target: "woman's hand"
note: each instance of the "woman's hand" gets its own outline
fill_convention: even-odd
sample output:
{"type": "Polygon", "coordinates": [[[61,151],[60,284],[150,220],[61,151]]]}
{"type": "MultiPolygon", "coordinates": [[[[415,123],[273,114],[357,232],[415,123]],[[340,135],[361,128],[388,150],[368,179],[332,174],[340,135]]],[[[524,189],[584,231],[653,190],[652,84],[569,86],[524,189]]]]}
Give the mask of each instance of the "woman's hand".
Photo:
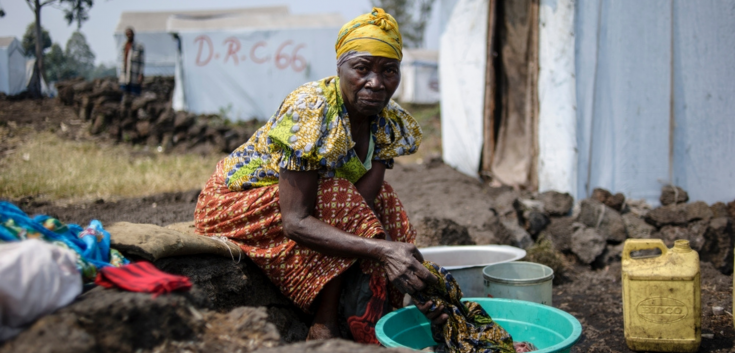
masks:
{"type": "Polygon", "coordinates": [[[387,274],[388,278],[395,287],[404,293],[412,294],[425,288],[426,284],[434,284],[439,280],[422,265],[423,257],[416,247],[412,244],[396,242],[391,242],[384,249],[381,259],[387,274]]]}
{"type": "Polygon", "coordinates": [[[428,301],[423,304],[416,304],[416,306],[426,317],[430,321],[432,325],[440,327],[445,324],[448,319],[448,314],[444,313],[444,306],[442,305],[439,306],[432,311],[430,309],[432,305],[432,301],[428,301]]]}

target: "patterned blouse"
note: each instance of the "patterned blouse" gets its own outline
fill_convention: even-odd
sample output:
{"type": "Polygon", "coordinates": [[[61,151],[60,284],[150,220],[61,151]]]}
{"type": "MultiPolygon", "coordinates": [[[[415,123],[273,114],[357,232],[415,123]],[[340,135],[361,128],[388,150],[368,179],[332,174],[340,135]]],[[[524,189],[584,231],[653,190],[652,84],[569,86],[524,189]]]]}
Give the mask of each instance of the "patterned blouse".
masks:
{"type": "MultiPolygon", "coordinates": [[[[362,163],[354,150],[355,143],[352,138],[349,118],[340,93],[339,77],[334,76],[304,84],[287,96],[276,113],[248,140],[223,160],[227,186],[231,191],[240,191],[278,183],[280,168],[296,171],[318,171],[321,177],[343,177],[354,183],[366,173],[370,163],[362,163]]],[[[422,136],[421,128],[411,115],[392,100],[371,122],[371,131],[374,148],[371,160],[383,162],[389,169],[393,167],[393,158],[414,153],[419,147],[422,136]]]]}

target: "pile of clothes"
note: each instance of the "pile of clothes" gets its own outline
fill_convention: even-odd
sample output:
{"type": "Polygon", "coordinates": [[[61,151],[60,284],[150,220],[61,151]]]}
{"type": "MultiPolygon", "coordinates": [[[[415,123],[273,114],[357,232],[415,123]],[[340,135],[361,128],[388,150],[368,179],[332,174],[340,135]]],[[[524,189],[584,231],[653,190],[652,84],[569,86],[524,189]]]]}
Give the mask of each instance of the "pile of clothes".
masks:
{"type": "Polygon", "coordinates": [[[118,251],[110,247],[110,235],[96,219],[84,228],[75,224],[66,224],[52,217],[41,215],[32,218],[10,202],[0,202],[0,290],[0,342],[17,335],[26,325],[39,318],[71,303],[86,288],[91,288],[96,284],[106,287],[117,287],[125,290],[158,294],[190,288],[191,284],[186,277],[170,275],[157,270],[152,264],[144,262],[132,264],[118,251]]]}

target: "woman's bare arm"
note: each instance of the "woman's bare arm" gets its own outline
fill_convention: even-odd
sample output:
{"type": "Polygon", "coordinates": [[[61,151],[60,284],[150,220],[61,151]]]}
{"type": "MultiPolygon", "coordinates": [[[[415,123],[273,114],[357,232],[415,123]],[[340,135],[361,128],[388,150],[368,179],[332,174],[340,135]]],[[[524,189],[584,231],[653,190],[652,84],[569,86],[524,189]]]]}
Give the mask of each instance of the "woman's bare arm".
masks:
{"type": "Polygon", "coordinates": [[[389,280],[400,290],[406,293],[411,293],[423,289],[426,282],[433,283],[437,280],[421,263],[423,259],[420,253],[413,244],[363,238],[343,231],[329,225],[312,216],[316,204],[319,176],[317,171],[304,172],[292,171],[281,169],[279,179],[279,194],[283,225],[285,235],[296,242],[326,255],[369,259],[380,261],[384,266],[389,280]]]}
{"type": "Polygon", "coordinates": [[[374,201],[382,188],[386,167],[384,163],[377,161],[373,161],[371,169],[361,178],[354,184],[371,209],[374,211],[374,201]]]}

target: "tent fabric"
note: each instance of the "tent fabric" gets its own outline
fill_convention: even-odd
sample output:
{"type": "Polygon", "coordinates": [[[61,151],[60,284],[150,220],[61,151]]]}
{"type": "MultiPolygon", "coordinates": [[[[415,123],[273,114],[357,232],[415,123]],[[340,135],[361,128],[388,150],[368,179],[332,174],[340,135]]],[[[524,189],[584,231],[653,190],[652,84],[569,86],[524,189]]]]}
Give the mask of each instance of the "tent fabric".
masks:
{"type": "MultiPolygon", "coordinates": [[[[181,43],[180,72],[183,93],[174,92],[174,109],[181,110],[184,105],[190,111],[199,114],[222,113],[234,120],[267,119],[275,112],[286,95],[302,84],[336,74],[336,60],[334,56],[334,41],[339,30],[344,22],[340,15],[327,14],[303,16],[281,16],[267,27],[212,30],[178,30],[184,23],[172,21],[170,29],[177,30],[181,43]]],[[[214,24],[208,24],[211,20],[203,20],[201,28],[214,28],[214,24]]],[[[244,23],[256,24],[260,21],[239,21],[240,25],[244,23]]],[[[246,17],[251,19],[268,17],[268,15],[246,17]]]]}
{"type": "MultiPolygon", "coordinates": [[[[142,43],[145,50],[145,64],[143,74],[146,76],[174,76],[175,65],[177,54],[177,42],[173,36],[169,33],[163,32],[136,32],[135,37],[136,42],[142,43]]],[[[116,48],[122,48],[127,39],[124,34],[115,34],[116,48]]],[[[122,52],[117,49],[117,62],[122,63],[122,52]]],[[[118,66],[118,77],[120,72],[118,66]]]]}
{"type": "MultiPolygon", "coordinates": [[[[640,1],[609,1],[539,0],[541,5],[538,27],[541,36],[538,81],[538,123],[507,118],[509,114],[527,119],[533,113],[521,114],[522,107],[500,101],[507,130],[499,132],[498,154],[492,165],[492,174],[505,183],[522,186],[521,181],[538,177],[541,190],[554,189],[571,193],[577,199],[588,197],[594,188],[600,187],[657,205],[662,185],[674,184],[687,190],[691,198],[711,203],[731,201],[735,196],[735,165],[726,162],[735,154],[735,121],[731,116],[735,108],[735,66],[731,65],[731,49],[735,44],[735,8],[723,2],[691,2],[664,0],[640,1]],[[537,152],[524,137],[533,136],[528,127],[537,124],[537,152]],[[529,155],[539,158],[528,167],[529,155]],[[501,155],[507,142],[509,147],[507,157],[501,155]]],[[[476,176],[480,157],[476,144],[480,140],[481,114],[474,104],[480,98],[464,94],[476,87],[483,70],[470,64],[460,69],[453,67],[472,45],[463,41],[472,34],[457,29],[487,19],[465,9],[471,1],[459,1],[442,38],[441,54],[443,148],[445,161],[465,174],[476,176]]],[[[522,76],[503,67],[511,85],[522,85],[522,76]]],[[[511,36],[522,34],[510,25],[506,33],[511,36]]],[[[502,2],[507,7],[521,6],[516,2],[502,2]]],[[[526,60],[518,54],[517,61],[526,60]]],[[[485,43],[476,39],[471,43],[485,43]]]]}
{"type": "MultiPolygon", "coordinates": [[[[201,31],[236,30],[247,28],[270,29],[301,28],[340,27],[347,21],[338,13],[310,14],[303,15],[246,13],[237,15],[219,17],[205,18],[182,16],[172,16],[168,19],[167,26],[167,31],[172,32],[201,31]]],[[[333,38],[329,39],[336,39],[337,34],[334,34],[333,38]]]]}
{"type": "Polygon", "coordinates": [[[731,119],[735,106],[735,67],[730,63],[735,42],[735,8],[724,2],[644,1],[601,1],[577,2],[575,19],[578,135],[579,156],[577,198],[587,197],[596,186],[623,193],[629,198],[644,199],[656,206],[662,185],[672,183],[688,190],[690,198],[707,202],[730,201],[735,197],[735,165],[726,162],[735,154],[735,120],[731,119]]]}
{"type": "Polygon", "coordinates": [[[438,103],[440,99],[438,64],[438,51],[433,50],[411,49],[403,49],[403,59],[401,63],[401,81],[394,97],[403,103],[428,104],[438,103]]]}
{"type": "Polygon", "coordinates": [[[172,16],[179,16],[193,18],[210,18],[223,17],[244,14],[265,14],[286,15],[290,12],[288,6],[282,5],[278,6],[273,6],[208,10],[180,11],[135,12],[122,12],[114,33],[124,35],[125,30],[129,27],[133,27],[137,33],[150,32],[166,32],[168,19],[172,16]]]}
{"type": "Polygon", "coordinates": [[[551,190],[573,194],[577,193],[577,165],[578,161],[577,134],[576,89],[574,24],[575,16],[575,0],[541,0],[539,12],[539,71],[538,84],[539,106],[538,128],[539,134],[538,176],[540,192],[551,190]]]}
{"type": "MultiPolygon", "coordinates": [[[[269,6],[265,7],[241,8],[215,10],[193,11],[132,12],[122,12],[114,33],[116,48],[120,48],[127,39],[125,35],[126,28],[131,27],[135,30],[136,40],[144,45],[146,57],[144,75],[149,76],[174,76],[178,47],[178,43],[172,34],[168,32],[168,22],[171,17],[178,17],[194,19],[210,19],[249,14],[253,15],[258,14],[288,15],[289,11],[288,6],[269,6]]],[[[122,53],[117,52],[118,62],[122,62],[119,57],[122,53]]]]}
{"type": "Polygon", "coordinates": [[[26,72],[26,59],[20,42],[14,37],[0,37],[0,92],[10,95],[16,95],[26,90],[25,80],[26,72]]]}
{"type": "Polygon", "coordinates": [[[441,64],[439,71],[441,85],[442,151],[444,162],[465,174],[476,176],[479,170],[483,138],[483,101],[485,85],[485,78],[488,0],[459,0],[455,6],[440,40],[439,60],[441,64]]]}
{"type": "MultiPolygon", "coordinates": [[[[23,90],[24,92],[29,85],[33,76],[33,72],[35,69],[35,58],[30,58],[25,63],[25,67],[23,81],[23,90]]],[[[48,96],[52,93],[45,81],[46,80],[41,76],[41,94],[48,96]]]]}

